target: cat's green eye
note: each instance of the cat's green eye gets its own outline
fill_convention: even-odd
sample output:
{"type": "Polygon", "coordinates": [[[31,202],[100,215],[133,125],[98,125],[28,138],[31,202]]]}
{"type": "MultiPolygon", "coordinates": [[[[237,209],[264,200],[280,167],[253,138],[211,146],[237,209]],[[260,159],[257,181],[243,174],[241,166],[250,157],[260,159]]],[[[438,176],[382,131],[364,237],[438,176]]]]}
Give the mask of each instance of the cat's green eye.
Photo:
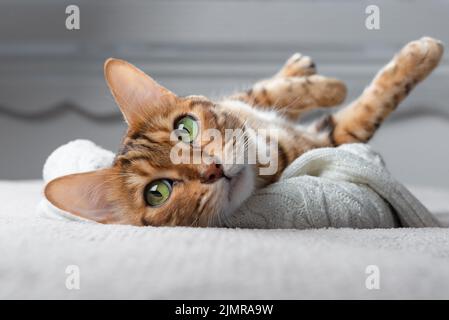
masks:
{"type": "Polygon", "coordinates": [[[145,189],[145,193],[144,197],[147,204],[152,207],[156,207],[161,205],[167,201],[172,191],[172,184],[169,180],[163,179],[159,179],[161,180],[156,180],[150,183],[145,189]]]}
{"type": "Polygon", "coordinates": [[[194,141],[198,135],[199,127],[197,120],[190,116],[185,116],[181,118],[175,123],[175,130],[177,131],[179,139],[180,140],[187,143],[190,143],[194,141]]]}

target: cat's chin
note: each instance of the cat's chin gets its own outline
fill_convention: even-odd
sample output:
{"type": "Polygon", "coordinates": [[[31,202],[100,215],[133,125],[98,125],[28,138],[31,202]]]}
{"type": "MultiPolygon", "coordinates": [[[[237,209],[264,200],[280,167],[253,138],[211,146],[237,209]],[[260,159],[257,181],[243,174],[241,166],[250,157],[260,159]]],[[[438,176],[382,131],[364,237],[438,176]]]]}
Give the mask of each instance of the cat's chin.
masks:
{"type": "Polygon", "coordinates": [[[225,191],[227,194],[224,200],[224,211],[225,216],[230,215],[234,211],[239,208],[246,199],[248,199],[254,190],[255,186],[255,176],[253,168],[250,166],[243,166],[236,174],[223,180],[225,185],[225,191]]]}

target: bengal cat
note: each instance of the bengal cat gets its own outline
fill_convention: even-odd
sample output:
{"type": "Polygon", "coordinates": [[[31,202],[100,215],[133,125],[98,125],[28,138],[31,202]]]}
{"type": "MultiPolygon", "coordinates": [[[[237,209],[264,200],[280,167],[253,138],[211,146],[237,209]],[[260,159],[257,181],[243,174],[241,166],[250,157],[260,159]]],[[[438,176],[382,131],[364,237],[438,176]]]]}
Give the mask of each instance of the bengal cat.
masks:
{"type": "Polygon", "coordinates": [[[110,59],[105,62],[105,79],[129,127],[111,168],[65,176],[51,181],[45,188],[45,196],[56,207],[81,217],[103,223],[162,226],[216,226],[219,220],[237,208],[257,189],[276,181],[286,166],[303,153],[314,148],[336,146],[347,143],[368,141],[386,118],[408,94],[416,84],[424,79],[437,65],[443,53],[443,46],[438,40],[423,38],[406,45],[375,77],[371,83],[355,101],[340,110],[306,126],[299,125],[296,121],[306,110],[317,107],[330,107],[341,103],[347,94],[343,82],[316,74],[315,65],[310,58],[297,54],[293,55],[278,73],[271,78],[256,83],[251,89],[215,102],[203,96],[180,97],[160,85],[142,71],[122,60],[110,59]],[[276,148],[269,158],[277,163],[276,170],[268,175],[259,173],[268,166],[257,158],[255,163],[229,163],[209,152],[210,162],[173,164],[172,149],[181,144],[181,151],[207,153],[211,150],[232,148],[245,152],[252,146],[267,148],[276,139],[276,148]],[[225,136],[225,129],[238,130],[241,135],[222,140],[206,139],[200,133],[214,128],[225,136]],[[260,128],[270,132],[262,138],[253,134],[260,128]]]}

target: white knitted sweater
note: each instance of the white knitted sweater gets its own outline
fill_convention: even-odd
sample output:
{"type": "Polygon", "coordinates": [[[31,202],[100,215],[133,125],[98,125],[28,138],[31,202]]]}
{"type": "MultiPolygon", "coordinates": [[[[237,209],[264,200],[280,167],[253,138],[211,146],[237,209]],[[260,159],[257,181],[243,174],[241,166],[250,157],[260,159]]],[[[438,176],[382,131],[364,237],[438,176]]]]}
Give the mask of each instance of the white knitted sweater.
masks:
{"type": "Polygon", "coordinates": [[[292,228],[299,229],[333,227],[368,228],[415,227],[436,227],[441,225],[426,208],[400,183],[395,180],[387,170],[381,157],[365,144],[348,144],[335,148],[322,148],[309,151],[298,158],[286,169],[278,182],[258,191],[236,212],[226,222],[227,226],[254,228],[292,228]]]}

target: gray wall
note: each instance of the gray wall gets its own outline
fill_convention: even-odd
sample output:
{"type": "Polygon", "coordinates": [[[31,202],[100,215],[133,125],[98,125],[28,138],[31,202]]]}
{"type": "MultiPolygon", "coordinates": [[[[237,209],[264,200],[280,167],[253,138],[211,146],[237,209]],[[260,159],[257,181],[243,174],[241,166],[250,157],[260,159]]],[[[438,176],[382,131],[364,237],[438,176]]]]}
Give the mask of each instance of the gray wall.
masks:
{"type": "MultiPolygon", "coordinates": [[[[115,151],[125,127],[116,107],[104,83],[102,69],[103,61],[110,56],[128,59],[179,94],[199,93],[209,95],[220,95],[245,86],[255,80],[273,73],[292,52],[300,51],[314,57],[320,73],[342,78],[349,87],[349,100],[358,94],[382,65],[406,42],[427,35],[439,38],[449,44],[449,3],[444,1],[193,1],[27,1],[0,1],[0,179],[40,179],[42,166],[47,155],[56,147],[74,138],[87,138],[115,151]],[[81,9],[81,29],[76,31],[65,30],[65,6],[76,3],[81,9]],[[381,30],[365,29],[365,7],[369,4],[378,4],[380,8],[381,30]]],[[[449,65],[446,53],[443,63],[431,77],[418,87],[380,131],[372,143],[384,156],[392,172],[404,183],[449,187],[449,105],[449,65]]]]}

